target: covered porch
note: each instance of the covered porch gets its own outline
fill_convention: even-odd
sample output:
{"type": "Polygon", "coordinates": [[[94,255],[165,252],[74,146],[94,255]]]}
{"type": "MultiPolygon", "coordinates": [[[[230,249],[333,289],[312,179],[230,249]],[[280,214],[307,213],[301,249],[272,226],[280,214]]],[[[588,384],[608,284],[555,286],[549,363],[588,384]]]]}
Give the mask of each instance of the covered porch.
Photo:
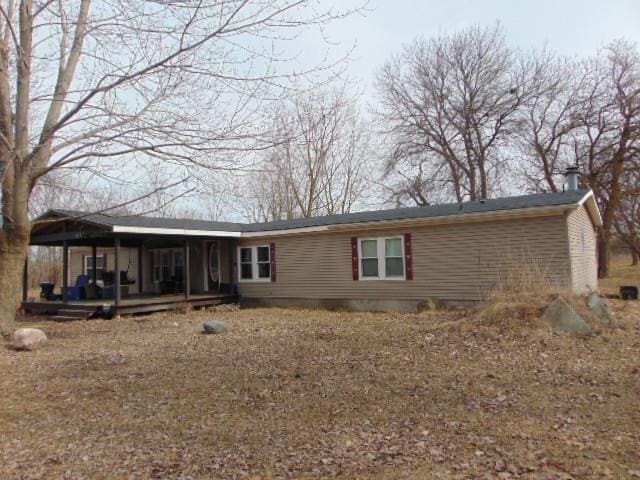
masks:
{"type": "MultiPolygon", "coordinates": [[[[65,318],[86,318],[99,315],[108,316],[169,310],[184,304],[199,307],[237,301],[236,288],[233,281],[235,239],[226,232],[213,232],[209,236],[206,231],[181,228],[147,228],[134,225],[123,229],[107,224],[123,217],[87,216],[51,212],[40,218],[32,229],[31,246],[58,247],[62,249],[62,285],[42,283],[38,296],[29,293],[28,268],[26,263],[23,290],[23,306],[26,312],[50,314],[65,318]]],[[[143,217],[124,217],[125,219],[162,220],[143,217]]]]}

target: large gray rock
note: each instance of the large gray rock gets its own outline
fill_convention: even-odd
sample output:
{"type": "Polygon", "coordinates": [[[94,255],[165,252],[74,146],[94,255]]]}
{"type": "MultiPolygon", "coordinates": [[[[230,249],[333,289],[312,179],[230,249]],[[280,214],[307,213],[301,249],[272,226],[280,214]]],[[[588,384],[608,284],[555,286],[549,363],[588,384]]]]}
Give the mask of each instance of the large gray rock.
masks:
{"type": "Polygon", "coordinates": [[[33,328],[20,328],[13,332],[11,340],[11,347],[17,350],[33,350],[43,345],[47,340],[46,334],[41,330],[33,328]]]}
{"type": "Polygon", "coordinates": [[[601,323],[605,325],[609,325],[613,319],[613,315],[609,306],[607,302],[595,293],[591,293],[587,298],[587,305],[589,309],[593,312],[595,316],[601,323]]]}
{"type": "Polygon", "coordinates": [[[562,297],[558,297],[555,301],[551,303],[544,313],[542,319],[551,327],[553,331],[579,334],[584,335],[591,333],[592,329],[575,311],[562,297]]]}
{"type": "Polygon", "coordinates": [[[211,320],[203,323],[203,327],[204,333],[209,334],[215,334],[226,333],[229,329],[228,324],[222,321],[211,320]]]}

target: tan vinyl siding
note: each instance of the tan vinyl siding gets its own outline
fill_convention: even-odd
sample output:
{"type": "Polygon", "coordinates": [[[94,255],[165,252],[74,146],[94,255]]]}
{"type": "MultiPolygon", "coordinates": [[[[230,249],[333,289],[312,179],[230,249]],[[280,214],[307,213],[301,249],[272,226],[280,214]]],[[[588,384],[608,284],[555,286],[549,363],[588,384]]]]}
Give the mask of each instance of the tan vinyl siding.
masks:
{"type": "Polygon", "coordinates": [[[567,219],[569,246],[572,280],[572,286],[575,291],[580,292],[597,289],[597,236],[589,215],[583,205],[569,214],[567,219]]]}
{"type": "Polygon", "coordinates": [[[480,300],[505,276],[509,265],[521,268],[523,262],[534,261],[545,271],[553,282],[561,286],[570,286],[566,232],[566,218],[562,215],[540,217],[435,225],[384,230],[367,230],[360,232],[323,233],[255,239],[241,239],[240,246],[267,245],[271,242],[276,244],[277,282],[239,282],[240,295],[249,298],[339,298],[414,299],[437,298],[443,300],[480,300]],[[351,267],[351,237],[377,237],[399,235],[412,233],[414,280],[353,281],[351,267]]]}

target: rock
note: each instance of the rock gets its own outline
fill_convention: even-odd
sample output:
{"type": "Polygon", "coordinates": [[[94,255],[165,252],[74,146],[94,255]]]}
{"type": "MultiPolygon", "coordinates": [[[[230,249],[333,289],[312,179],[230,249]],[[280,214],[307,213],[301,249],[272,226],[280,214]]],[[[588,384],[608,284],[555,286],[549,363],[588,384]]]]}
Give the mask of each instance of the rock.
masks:
{"type": "Polygon", "coordinates": [[[551,303],[542,316],[542,320],[546,322],[554,332],[561,332],[574,333],[584,335],[591,333],[591,328],[562,297],[558,297],[555,301],[551,303]]]}
{"type": "Polygon", "coordinates": [[[204,333],[209,334],[215,334],[226,333],[229,329],[228,324],[222,321],[211,320],[204,322],[203,327],[204,333]]]}
{"type": "Polygon", "coordinates": [[[33,328],[21,328],[14,331],[12,336],[11,343],[12,348],[19,350],[33,350],[43,345],[47,340],[46,334],[41,330],[33,328]]]}
{"type": "Polygon", "coordinates": [[[628,285],[624,286],[621,286],[619,290],[620,292],[620,297],[624,300],[638,300],[640,293],[640,286],[633,286],[628,285]]]}
{"type": "Polygon", "coordinates": [[[595,293],[591,293],[587,298],[587,304],[588,308],[592,311],[600,323],[605,325],[609,325],[613,319],[613,315],[609,306],[607,302],[595,293]]]}

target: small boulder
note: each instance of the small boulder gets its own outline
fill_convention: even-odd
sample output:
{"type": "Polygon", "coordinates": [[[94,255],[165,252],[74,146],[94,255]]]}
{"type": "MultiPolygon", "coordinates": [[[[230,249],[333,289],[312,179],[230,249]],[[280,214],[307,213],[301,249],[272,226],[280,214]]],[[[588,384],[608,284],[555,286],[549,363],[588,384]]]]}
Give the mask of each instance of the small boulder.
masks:
{"type": "Polygon", "coordinates": [[[591,293],[587,298],[587,305],[601,324],[608,325],[612,322],[613,315],[609,306],[607,302],[595,293],[591,293]]]}
{"type": "Polygon", "coordinates": [[[640,300],[640,286],[624,285],[626,286],[621,286],[619,290],[620,294],[620,298],[623,300],[640,300]]]}
{"type": "Polygon", "coordinates": [[[13,332],[11,340],[11,347],[17,350],[24,350],[31,351],[43,345],[47,340],[46,334],[41,330],[33,328],[20,328],[13,332]]]}
{"type": "Polygon", "coordinates": [[[545,311],[542,318],[551,328],[554,332],[560,332],[573,333],[581,335],[585,335],[591,333],[592,329],[575,311],[562,297],[558,297],[555,301],[550,304],[545,311]]]}
{"type": "Polygon", "coordinates": [[[222,321],[211,320],[203,323],[203,329],[204,333],[209,334],[215,334],[226,333],[229,329],[228,324],[222,321]]]}

